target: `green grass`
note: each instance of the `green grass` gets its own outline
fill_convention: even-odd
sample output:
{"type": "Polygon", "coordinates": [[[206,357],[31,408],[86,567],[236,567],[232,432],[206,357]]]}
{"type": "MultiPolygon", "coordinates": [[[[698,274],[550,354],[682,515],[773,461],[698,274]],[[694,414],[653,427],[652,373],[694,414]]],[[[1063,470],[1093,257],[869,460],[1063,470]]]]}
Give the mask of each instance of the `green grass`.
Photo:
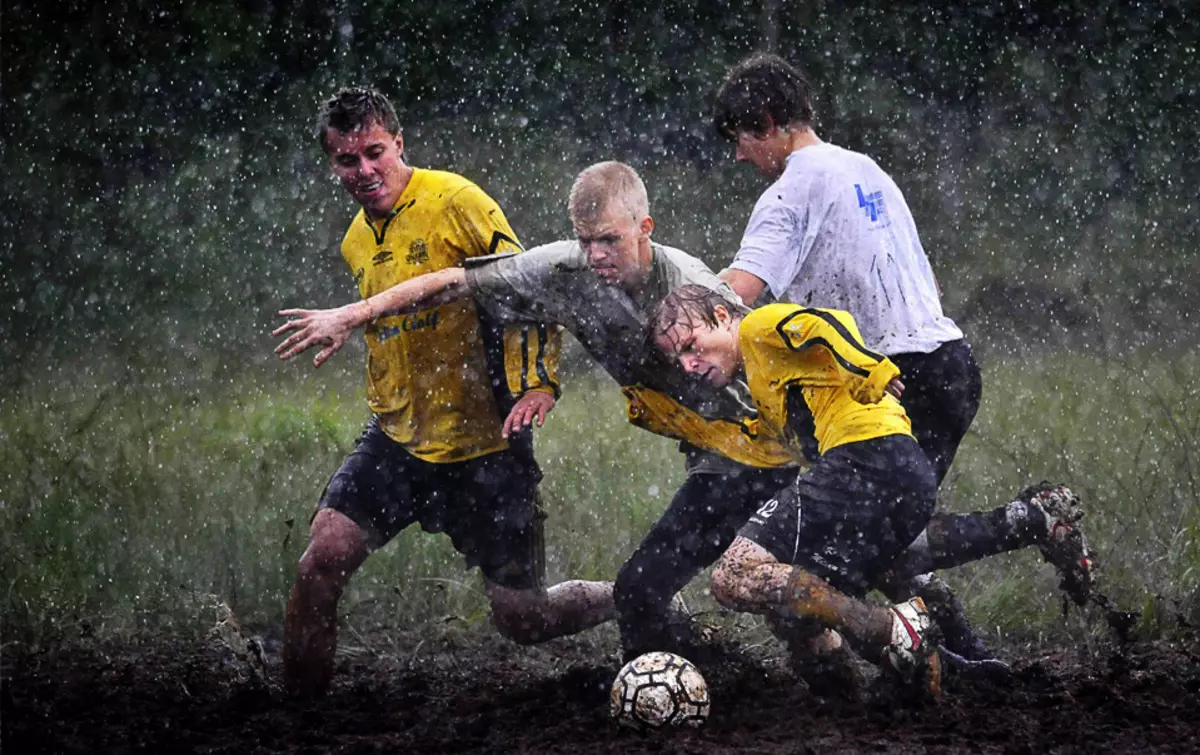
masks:
{"type": "MultiPolygon", "coordinates": [[[[70,364],[28,380],[0,403],[0,600],[6,640],[57,642],[90,633],[199,632],[211,627],[209,594],[229,602],[244,621],[278,625],[315,501],[367,418],[357,366],[350,356],[316,374],[302,366],[157,365],[136,370],[101,358],[85,367],[70,364]]],[[[1085,524],[1105,568],[1105,588],[1124,606],[1147,609],[1143,630],[1152,636],[1172,631],[1178,612],[1195,619],[1200,585],[1200,403],[1197,399],[1200,359],[1195,353],[1170,361],[1124,361],[1066,354],[1023,360],[996,357],[986,360],[984,405],[943,490],[942,506],[959,512],[1001,505],[1026,484],[1044,478],[1063,481],[1083,492],[1089,511],[1085,524]]],[[[682,481],[682,461],[673,444],[624,423],[621,397],[611,381],[582,373],[569,381],[564,398],[537,437],[547,523],[547,559],[550,578],[611,578],[682,481]]],[[[435,633],[486,621],[486,606],[477,574],[465,571],[447,538],[412,528],[367,561],[343,600],[348,640],[382,627],[435,633]]],[[[949,573],[980,627],[1013,642],[1090,640],[1103,632],[1094,619],[1063,618],[1053,573],[1032,551],[999,557],[949,573]]],[[[694,605],[712,609],[701,578],[688,589],[694,605]]]]}

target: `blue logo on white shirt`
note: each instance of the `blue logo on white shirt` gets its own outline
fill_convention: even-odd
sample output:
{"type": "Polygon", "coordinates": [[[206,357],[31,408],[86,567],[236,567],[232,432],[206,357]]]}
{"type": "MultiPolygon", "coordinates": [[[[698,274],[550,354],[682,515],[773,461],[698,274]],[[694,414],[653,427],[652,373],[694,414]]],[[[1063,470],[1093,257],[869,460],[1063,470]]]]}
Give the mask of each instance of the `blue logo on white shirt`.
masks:
{"type": "Polygon", "coordinates": [[[877,222],[881,216],[885,214],[885,209],[882,191],[876,191],[868,195],[864,195],[862,188],[859,184],[855,184],[857,194],[860,207],[864,209],[871,222],[877,222]]]}

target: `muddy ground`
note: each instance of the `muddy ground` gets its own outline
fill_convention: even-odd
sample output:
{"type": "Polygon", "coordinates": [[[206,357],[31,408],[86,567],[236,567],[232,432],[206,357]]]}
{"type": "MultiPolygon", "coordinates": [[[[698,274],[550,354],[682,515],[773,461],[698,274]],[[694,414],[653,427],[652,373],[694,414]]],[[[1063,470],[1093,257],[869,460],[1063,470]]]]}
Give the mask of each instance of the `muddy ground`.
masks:
{"type": "Polygon", "coordinates": [[[481,630],[454,643],[375,641],[373,651],[343,654],[332,693],[319,704],[289,701],[254,679],[229,651],[207,642],[155,641],[77,644],[34,652],[11,645],[4,648],[0,702],[0,750],[4,753],[192,752],[207,753],[582,753],[1041,752],[1161,751],[1200,752],[1200,649],[1193,643],[1163,643],[1025,653],[1014,660],[1015,676],[1006,684],[952,677],[941,703],[916,707],[901,705],[883,688],[856,704],[818,699],[797,683],[774,647],[747,650],[701,666],[712,687],[713,713],[704,729],[643,735],[619,729],[607,718],[607,688],[618,667],[614,643],[602,638],[559,640],[537,648],[520,648],[481,630]]]}

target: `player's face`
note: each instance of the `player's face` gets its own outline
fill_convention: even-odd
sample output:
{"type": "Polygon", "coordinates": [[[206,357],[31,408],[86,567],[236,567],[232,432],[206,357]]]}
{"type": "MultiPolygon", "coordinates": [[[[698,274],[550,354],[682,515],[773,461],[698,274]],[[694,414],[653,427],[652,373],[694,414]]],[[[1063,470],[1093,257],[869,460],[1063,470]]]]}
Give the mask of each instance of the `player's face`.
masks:
{"type": "Polygon", "coordinates": [[[737,131],[735,143],[735,157],[737,161],[750,163],[763,175],[773,180],[779,177],[784,171],[789,150],[787,144],[786,133],[773,127],[764,135],[756,135],[746,131],[737,131]]]}
{"type": "Polygon", "coordinates": [[[391,135],[381,124],[373,123],[368,127],[345,133],[332,128],[325,133],[325,147],[333,173],[351,196],[362,205],[373,219],[387,217],[406,186],[411,170],[403,161],[403,142],[401,134],[391,135]]]}
{"type": "Polygon", "coordinates": [[[632,286],[645,279],[647,272],[644,268],[641,252],[641,242],[648,237],[652,223],[649,217],[638,220],[619,202],[589,219],[575,219],[574,226],[576,235],[589,267],[604,284],[615,286],[632,286]]]}
{"type": "Polygon", "coordinates": [[[737,321],[721,306],[716,311],[718,321],[716,327],[704,321],[682,319],[656,338],[658,347],[669,357],[675,359],[687,373],[700,377],[715,387],[721,387],[729,384],[741,366],[741,355],[737,337],[737,321]]]}

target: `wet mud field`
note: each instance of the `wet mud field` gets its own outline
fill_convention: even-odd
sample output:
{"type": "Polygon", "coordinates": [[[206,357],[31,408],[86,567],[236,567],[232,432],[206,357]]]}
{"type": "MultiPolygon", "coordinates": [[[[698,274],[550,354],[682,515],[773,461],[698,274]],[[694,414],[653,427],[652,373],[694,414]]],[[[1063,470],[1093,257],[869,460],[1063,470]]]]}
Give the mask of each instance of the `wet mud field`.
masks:
{"type": "Polygon", "coordinates": [[[1195,644],[1154,644],[1013,654],[1015,675],[1004,684],[952,676],[940,703],[913,706],[879,687],[861,703],[819,700],[798,684],[777,653],[741,650],[700,664],[711,686],[712,716],[702,729],[645,735],[620,729],[607,718],[607,689],[619,665],[610,643],[575,639],[524,649],[482,633],[454,647],[394,644],[389,652],[349,653],[340,657],[334,690],[320,702],[290,701],[256,679],[229,651],[210,644],[142,641],[126,645],[79,645],[34,653],[11,645],[4,648],[0,719],[2,753],[194,752],[201,753],[581,753],[1088,752],[1200,752],[1200,655],[1195,644]]]}

